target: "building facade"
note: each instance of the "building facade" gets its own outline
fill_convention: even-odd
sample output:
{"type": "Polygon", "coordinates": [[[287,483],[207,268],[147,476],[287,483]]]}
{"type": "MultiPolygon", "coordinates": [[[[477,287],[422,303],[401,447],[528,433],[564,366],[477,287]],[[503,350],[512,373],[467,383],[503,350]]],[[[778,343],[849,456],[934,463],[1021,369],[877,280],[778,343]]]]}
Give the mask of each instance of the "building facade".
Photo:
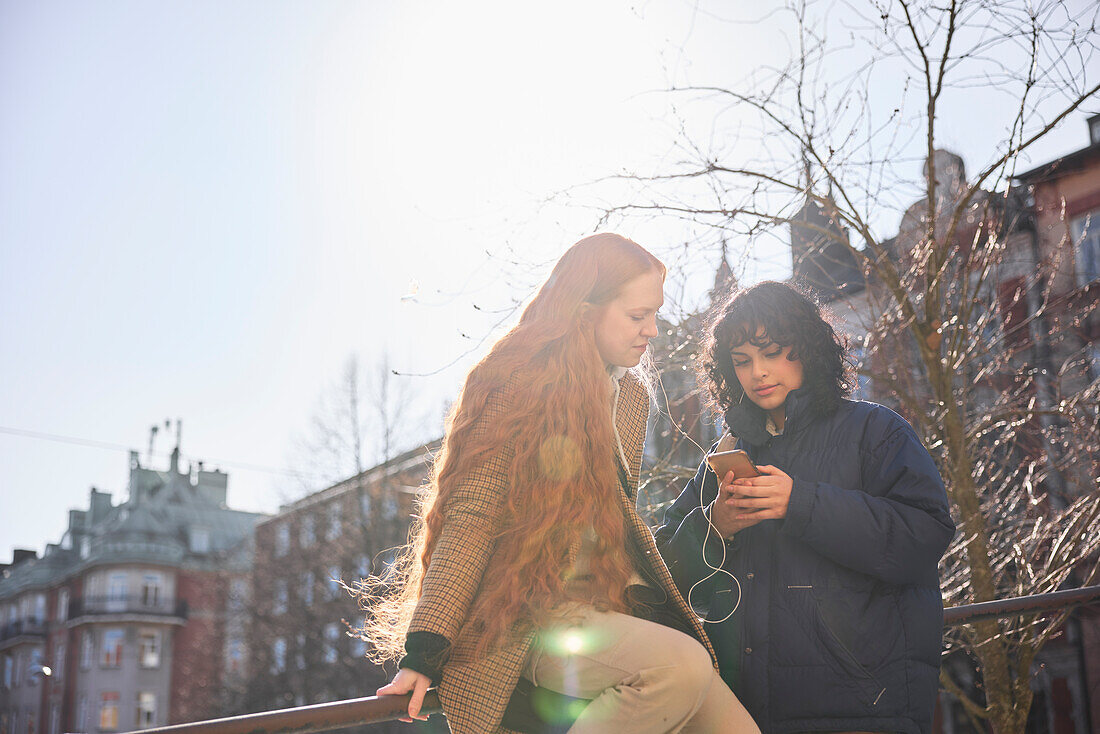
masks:
{"type": "Polygon", "coordinates": [[[0,734],[60,734],[64,732],[118,732],[195,720],[219,714],[224,707],[222,688],[230,666],[228,657],[211,651],[223,651],[230,583],[234,574],[246,574],[247,555],[239,553],[260,516],[226,507],[227,474],[196,467],[180,470],[178,445],[166,472],[143,467],[135,453],[131,454],[128,498],[115,505],[110,494],[92,488],[87,510],[70,510],[67,530],[59,543],[48,545],[42,557],[31,551],[14,551],[13,562],[0,573],[0,665],[4,671],[0,695],[0,734]]]}
{"type": "MultiPolygon", "coordinates": [[[[257,525],[251,570],[247,644],[251,669],[234,694],[238,698],[233,713],[262,711],[372,695],[397,671],[381,669],[367,660],[368,642],[354,633],[363,617],[353,593],[361,579],[383,575],[407,537],[422,485],[427,478],[433,453],[439,445],[419,447],[351,478],[285,506],[257,525]]],[[[371,726],[370,732],[448,731],[440,716],[428,722],[409,725],[393,723],[371,726]]]]}

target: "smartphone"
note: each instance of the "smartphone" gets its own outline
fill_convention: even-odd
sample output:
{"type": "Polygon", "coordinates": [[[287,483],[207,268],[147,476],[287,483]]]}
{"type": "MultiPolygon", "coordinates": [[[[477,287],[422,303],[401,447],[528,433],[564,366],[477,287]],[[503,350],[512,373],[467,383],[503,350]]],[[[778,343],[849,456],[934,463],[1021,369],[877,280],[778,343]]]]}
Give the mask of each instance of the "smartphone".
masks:
{"type": "Polygon", "coordinates": [[[734,450],[708,454],[706,458],[708,464],[721,481],[729,471],[735,472],[735,478],[743,478],[760,476],[760,472],[744,450],[734,450]]]}

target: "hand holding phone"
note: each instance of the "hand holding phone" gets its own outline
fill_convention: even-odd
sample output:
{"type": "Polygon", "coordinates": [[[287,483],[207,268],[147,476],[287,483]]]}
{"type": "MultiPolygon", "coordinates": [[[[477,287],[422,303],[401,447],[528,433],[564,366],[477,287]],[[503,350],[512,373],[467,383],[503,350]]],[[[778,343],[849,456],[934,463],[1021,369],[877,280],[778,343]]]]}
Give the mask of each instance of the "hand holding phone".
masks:
{"type": "Polygon", "coordinates": [[[736,532],[759,522],[756,518],[737,517],[742,511],[732,503],[735,501],[735,491],[727,481],[728,477],[731,483],[737,479],[757,477],[762,474],[743,450],[716,451],[707,455],[706,460],[710,468],[718,477],[720,489],[719,495],[711,505],[709,515],[716,528],[726,540],[731,539],[736,532]]]}
{"type": "Polygon", "coordinates": [[[744,450],[734,450],[713,453],[707,455],[706,460],[710,467],[715,473],[721,482],[729,472],[733,471],[737,479],[747,478],[760,476],[760,472],[744,450]]]}

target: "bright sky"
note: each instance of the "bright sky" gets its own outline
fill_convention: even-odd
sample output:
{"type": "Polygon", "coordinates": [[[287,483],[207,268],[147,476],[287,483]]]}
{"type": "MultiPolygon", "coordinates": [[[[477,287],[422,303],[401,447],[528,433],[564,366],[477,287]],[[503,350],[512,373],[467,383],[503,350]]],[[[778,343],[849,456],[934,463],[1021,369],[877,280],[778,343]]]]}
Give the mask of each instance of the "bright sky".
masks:
{"type": "MultiPolygon", "coordinates": [[[[481,2],[190,0],[0,3],[0,495],[0,561],[16,546],[38,549],[61,538],[69,508],[85,508],[90,485],[125,496],[127,452],[61,442],[28,432],[146,450],[150,425],[183,418],[183,454],[228,471],[231,506],[273,512],[294,483],[276,472],[286,469],[297,437],[309,431],[311,413],[352,352],[369,365],[387,350],[395,369],[432,376],[412,379],[421,436],[438,434],[442,402],[453,395],[503,306],[526,297],[564,248],[591,230],[599,217],[594,208],[544,201],[555,192],[621,170],[656,171],[683,157],[675,146],[680,118],[692,130],[709,131],[707,112],[659,92],[673,84],[731,83],[788,49],[772,22],[726,23],[692,2],[481,2]]],[[[625,221],[615,228],[668,257],[698,232],[668,219],[625,221]]],[[[1087,141],[1082,113],[1039,152],[1039,161],[1083,146],[1087,141]]],[[[961,113],[946,140],[964,153],[984,139],[980,121],[961,113]]],[[[683,261],[690,289],[705,291],[716,261],[713,250],[683,261]]],[[[752,277],[783,274],[788,253],[773,246],[757,253],[752,277]]],[[[172,439],[161,435],[154,466],[166,466],[172,439]]]]}

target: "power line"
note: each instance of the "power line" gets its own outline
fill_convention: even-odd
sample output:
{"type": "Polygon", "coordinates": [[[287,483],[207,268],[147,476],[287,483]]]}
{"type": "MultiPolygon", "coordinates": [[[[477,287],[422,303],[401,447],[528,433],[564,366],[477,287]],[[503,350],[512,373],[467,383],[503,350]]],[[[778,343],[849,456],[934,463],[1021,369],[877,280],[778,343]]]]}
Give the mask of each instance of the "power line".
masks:
{"type": "MultiPolygon", "coordinates": [[[[140,453],[132,447],[108,442],[16,428],[4,426],[0,426],[0,433],[4,433],[24,437],[96,448],[107,450],[140,453]]],[[[245,462],[231,461],[209,458],[200,459],[186,454],[180,454],[185,458],[196,462],[201,461],[205,464],[212,464],[245,470],[287,476],[300,479],[309,476],[302,473],[245,462]]],[[[157,452],[153,455],[163,458],[170,457],[169,453],[157,452]]]]}

